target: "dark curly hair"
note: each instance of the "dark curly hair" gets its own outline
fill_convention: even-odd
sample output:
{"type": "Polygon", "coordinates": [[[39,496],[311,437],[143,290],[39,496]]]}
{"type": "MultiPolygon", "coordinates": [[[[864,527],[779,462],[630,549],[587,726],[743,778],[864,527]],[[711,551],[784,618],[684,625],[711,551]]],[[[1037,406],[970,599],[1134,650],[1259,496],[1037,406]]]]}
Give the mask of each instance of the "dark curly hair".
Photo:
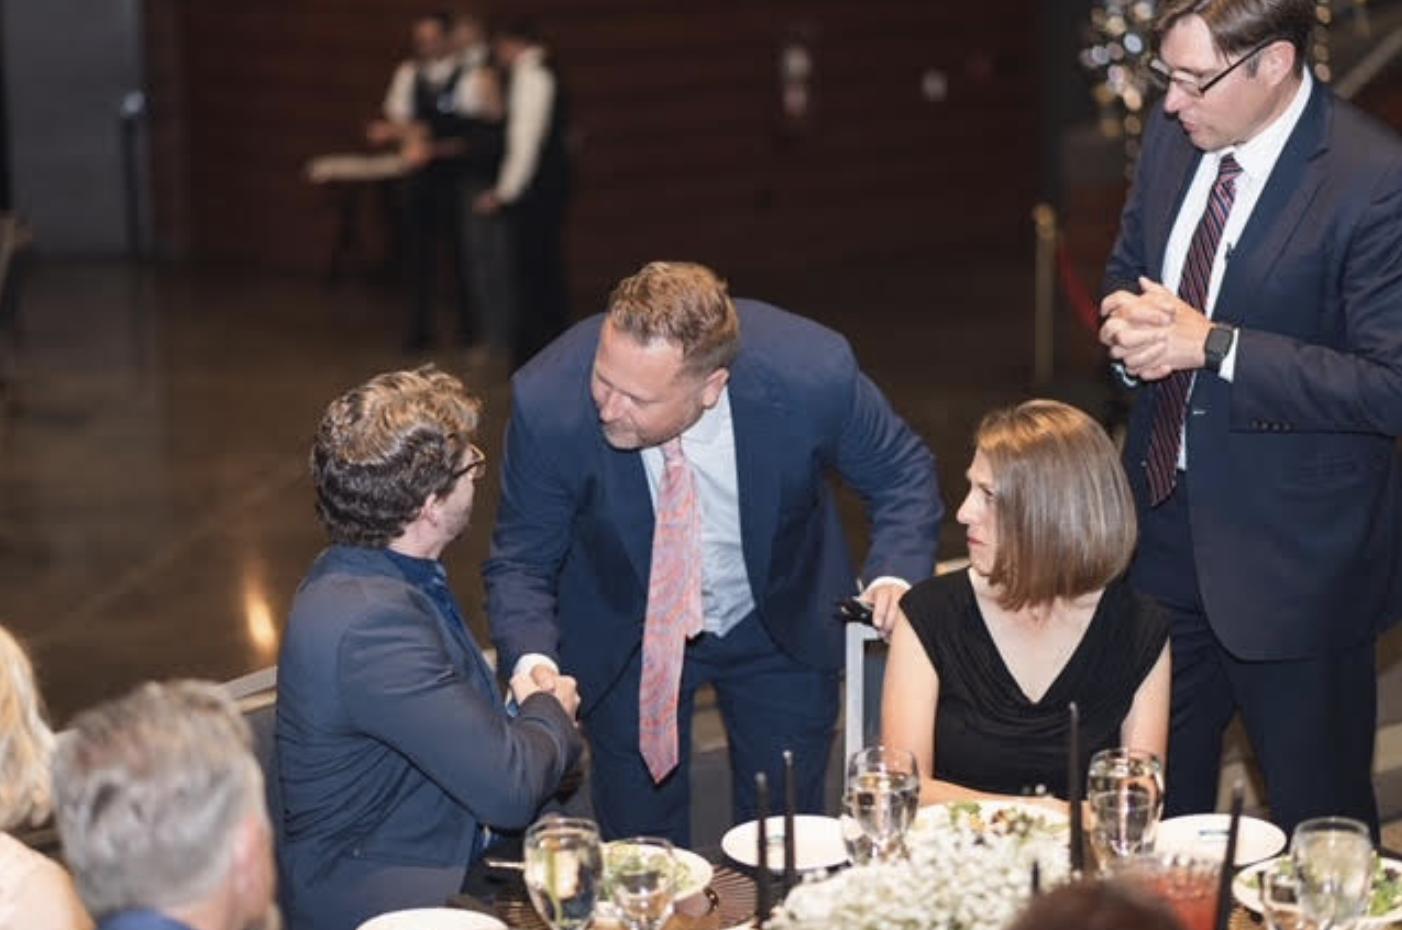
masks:
{"type": "Polygon", "coordinates": [[[334,543],[382,548],[402,533],[431,495],[446,495],[452,490],[480,418],[480,402],[467,393],[462,381],[431,366],[381,374],[340,396],[328,406],[318,429],[310,457],[311,474],[316,488],[316,511],[334,543]]]}

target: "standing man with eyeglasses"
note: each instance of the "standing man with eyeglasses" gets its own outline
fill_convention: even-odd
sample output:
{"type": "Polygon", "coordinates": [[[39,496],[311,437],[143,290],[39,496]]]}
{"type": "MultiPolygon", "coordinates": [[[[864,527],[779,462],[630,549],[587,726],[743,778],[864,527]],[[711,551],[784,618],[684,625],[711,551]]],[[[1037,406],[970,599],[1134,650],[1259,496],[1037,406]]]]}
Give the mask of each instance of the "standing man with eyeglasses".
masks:
{"type": "Polygon", "coordinates": [[[461,886],[468,866],[484,855],[494,829],[518,830],[530,823],[575,763],[583,747],[573,721],[578,703],[574,679],[561,675],[546,689],[525,675],[511,680],[516,714],[506,709],[493,672],[474,641],[438,558],[467,526],[486,459],[471,440],[478,426],[479,405],[456,378],[431,368],[382,374],[331,402],[322,420],[310,455],[317,511],[333,543],[315,562],[295,597],[279,664],[276,736],[281,807],[271,812],[278,831],[285,911],[290,930],[346,930],[381,912],[440,905],[461,886]]]}
{"type": "Polygon", "coordinates": [[[1239,709],[1263,770],[1273,819],[1288,830],[1307,816],[1344,813],[1378,825],[1370,772],[1376,715],[1375,643],[1379,629],[1402,614],[1402,475],[1395,438],[1402,433],[1402,148],[1393,132],[1371,121],[1312,79],[1304,60],[1315,17],[1313,0],[1170,0],[1160,9],[1158,71],[1168,88],[1149,121],[1141,161],[1107,270],[1101,339],[1137,396],[1124,455],[1141,516],[1141,540],[1131,580],[1171,610],[1174,683],[1167,794],[1168,813],[1213,810],[1217,793],[1223,729],[1239,709]]]}

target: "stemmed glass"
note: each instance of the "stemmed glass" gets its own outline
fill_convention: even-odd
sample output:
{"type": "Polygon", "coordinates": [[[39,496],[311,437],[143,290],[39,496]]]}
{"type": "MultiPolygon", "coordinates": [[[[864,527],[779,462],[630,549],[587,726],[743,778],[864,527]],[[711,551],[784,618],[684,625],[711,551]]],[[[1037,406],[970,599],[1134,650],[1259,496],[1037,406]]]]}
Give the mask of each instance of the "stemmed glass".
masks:
{"type": "Polygon", "coordinates": [[[1366,912],[1370,901],[1375,858],[1371,836],[1366,825],[1354,819],[1338,817],[1324,817],[1303,821],[1297,826],[1292,837],[1290,853],[1296,879],[1300,915],[1322,930],[1352,927],[1366,912]]]}
{"type": "Polygon", "coordinates": [[[905,856],[904,836],[915,816],[919,801],[920,785],[918,766],[910,751],[875,745],[854,753],[848,764],[845,809],[869,844],[871,857],[878,861],[887,862],[905,856]]]}
{"type": "Polygon", "coordinates": [[[589,925],[593,919],[602,871],[602,852],[598,828],[594,822],[586,819],[550,816],[537,821],[528,828],[524,841],[524,879],[532,902],[542,919],[554,930],[578,930],[589,925]]]}
{"type": "Polygon", "coordinates": [[[613,902],[630,930],[657,930],[672,916],[678,869],[672,846],[667,840],[653,837],[634,837],[612,843],[608,874],[613,902]]]}
{"type": "Polygon", "coordinates": [[[1150,751],[1120,747],[1102,750],[1093,755],[1087,771],[1087,800],[1094,818],[1091,831],[1091,840],[1102,870],[1113,868],[1117,862],[1135,854],[1152,851],[1163,802],[1163,768],[1160,758],[1150,751]]]}
{"type": "Polygon", "coordinates": [[[1117,790],[1103,791],[1089,795],[1088,802],[1093,818],[1090,835],[1098,866],[1102,872],[1113,872],[1123,860],[1153,850],[1153,835],[1157,813],[1157,804],[1144,793],[1124,787],[1117,790]]]}

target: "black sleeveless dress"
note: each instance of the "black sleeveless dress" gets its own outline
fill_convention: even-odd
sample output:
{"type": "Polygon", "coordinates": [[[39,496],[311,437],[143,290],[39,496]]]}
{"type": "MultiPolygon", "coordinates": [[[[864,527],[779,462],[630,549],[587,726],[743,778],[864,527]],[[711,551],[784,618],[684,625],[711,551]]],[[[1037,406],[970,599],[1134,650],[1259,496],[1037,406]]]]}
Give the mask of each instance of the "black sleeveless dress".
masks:
{"type": "Polygon", "coordinates": [[[935,777],[982,791],[1016,795],[1033,793],[1039,786],[1058,797],[1066,797],[1067,705],[1074,700],[1079,706],[1083,773],[1093,752],[1120,745],[1120,730],[1137,690],[1159,656],[1168,635],[1168,620],[1153,602],[1133,592],[1122,578],[1106,587],[1082,639],[1042,698],[1030,701],[1007,668],[984,622],[967,571],[925,580],[908,591],[900,603],[940,678],[935,730],[935,777]]]}

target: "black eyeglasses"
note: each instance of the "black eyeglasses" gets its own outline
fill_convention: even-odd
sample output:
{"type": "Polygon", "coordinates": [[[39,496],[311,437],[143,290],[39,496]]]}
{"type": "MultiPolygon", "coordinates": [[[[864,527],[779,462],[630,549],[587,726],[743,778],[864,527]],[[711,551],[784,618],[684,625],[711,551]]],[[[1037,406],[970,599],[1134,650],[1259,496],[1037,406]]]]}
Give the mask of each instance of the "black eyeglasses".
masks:
{"type": "Polygon", "coordinates": [[[475,481],[481,478],[485,472],[486,464],[486,455],[474,444],[469,444],[469,460],[467,464],[451,473],[451,483],[455,484],[465,474],[475,481]]]}
{"type": "Polygon", "coordinates": [[[1259,43],[1244,55],[1215,76],[1205,81],[1177,75],[1173,71],[1162,59],[1155,57],[1149,62],[1148,71],[1150,78],[1157,87],[1166,92],[1171,85],[1176,85],[1187,95],[1194,98],[1201,98],[1214,86],[1218,84],[1243,64],[1276,41],[1281,41],[1280,37],[1271,37],[1259,43]]]}

